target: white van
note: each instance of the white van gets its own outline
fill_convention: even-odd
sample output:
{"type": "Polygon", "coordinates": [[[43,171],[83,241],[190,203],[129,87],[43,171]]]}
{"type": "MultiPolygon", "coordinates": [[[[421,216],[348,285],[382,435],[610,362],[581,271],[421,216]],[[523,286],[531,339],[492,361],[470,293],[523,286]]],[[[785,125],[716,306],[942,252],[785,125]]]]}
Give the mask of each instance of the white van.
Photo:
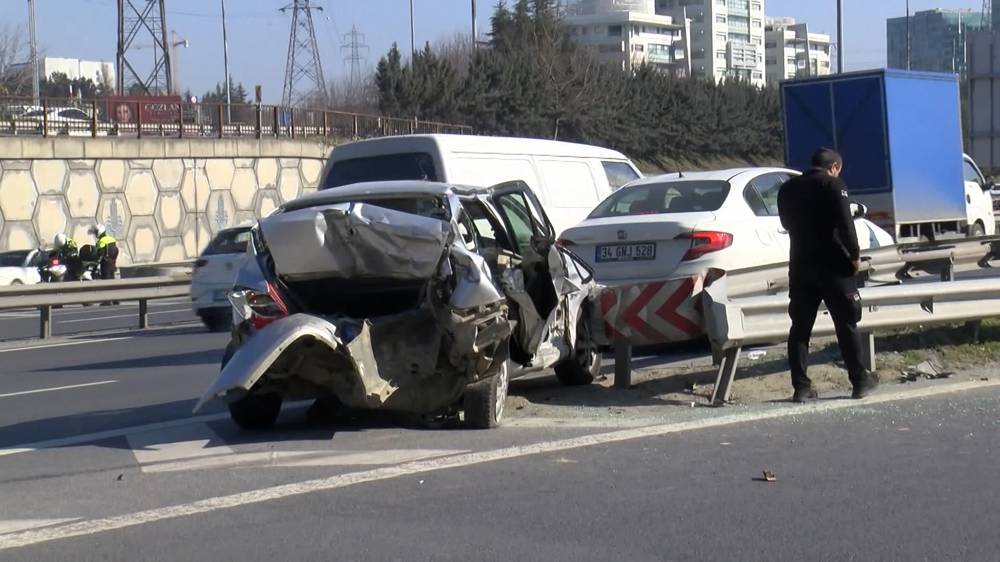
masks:
{"type": "Polygon", "coordinates": [[[336,146],[326,164],[320,189],[327,189],[360,182],[422,179],[453,184],[487,187],[508,181],[523,180],[537,194],[557,232],[578,224],[602,200],[624,184],[642,176],[634,164],[622,154],[612,150],[581,144],[537,139],[456,135],[410,135],[367,140],[336,146]]]}

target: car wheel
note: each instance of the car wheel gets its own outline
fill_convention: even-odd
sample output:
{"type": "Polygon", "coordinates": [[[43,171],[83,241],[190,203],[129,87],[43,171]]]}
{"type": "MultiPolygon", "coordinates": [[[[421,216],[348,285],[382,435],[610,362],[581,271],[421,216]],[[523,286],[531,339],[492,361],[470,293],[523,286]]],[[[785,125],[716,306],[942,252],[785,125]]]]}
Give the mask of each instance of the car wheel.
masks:
{"type": "Polygon", "coordinates": [[[508,362],[504,360],[498,373],[486,380],[469,385],[465,390],[464,403],[465,421],[467,426],[474,429],[488,429],[498,427],[502,422],[509,385],[509,371],[508,362]]]}
{"type": "Polygon", "coordinates": [[[985,236],[985,228],[981,223],[977,222],[970,226],[968,232],[967,236],[971,238],[980,237],[985,236]]]}
{"type": "Polygon", "coordinates": [[[573,356],[569,359],[558,364],[554,368],[557,378],[562,385],[569,386],[579,386],[591,384],[600,373],[601,365],[601,354],[590,333],[588,323],[585,319],[586,315],[584,310],[581,314],[577,329],[577,340],[573,350],[573,356]]]}
{"type": "Polygon", "coordinates": [[[277,394],[256,394],[252,393],[228,405],[231,418],[236,425],[245,430],[262,430],[273,426],[279,416],[283,398],[277,394]]]}

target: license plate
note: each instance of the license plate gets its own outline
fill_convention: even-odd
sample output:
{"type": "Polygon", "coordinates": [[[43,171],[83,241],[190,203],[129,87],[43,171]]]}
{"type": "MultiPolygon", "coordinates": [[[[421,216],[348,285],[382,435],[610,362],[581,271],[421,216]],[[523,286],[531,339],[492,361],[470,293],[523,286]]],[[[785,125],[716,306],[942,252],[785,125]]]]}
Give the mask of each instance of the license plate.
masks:
{"type": "Polygon", "coordinates": [[[596,247],[596,262],[641,261],[647,261],[656,259],[656,243],[634,243],[632,244],[605,245],[596,247]]]}

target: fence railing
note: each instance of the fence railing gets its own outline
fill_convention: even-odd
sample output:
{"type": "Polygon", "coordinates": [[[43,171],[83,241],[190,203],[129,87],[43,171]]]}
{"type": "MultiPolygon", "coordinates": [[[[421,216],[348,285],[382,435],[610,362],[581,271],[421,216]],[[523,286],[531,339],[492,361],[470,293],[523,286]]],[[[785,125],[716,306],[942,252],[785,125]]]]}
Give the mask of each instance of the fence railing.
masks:
{"type": "Polygon", "coordinates": [[[218,138],[292,138],[321,137],[339,139],[358,139],[407,134],[472,134],[472,127],[461,125],[319,109],[293,108],[269,105],[206,103],[189,103],[174,99],[153,98],[149,101],[133,98],[113,98],[89,100],[63,99],[41,99],[37,105],[27,97],[0,97],[0,135],[105,137],[218,138]]]}

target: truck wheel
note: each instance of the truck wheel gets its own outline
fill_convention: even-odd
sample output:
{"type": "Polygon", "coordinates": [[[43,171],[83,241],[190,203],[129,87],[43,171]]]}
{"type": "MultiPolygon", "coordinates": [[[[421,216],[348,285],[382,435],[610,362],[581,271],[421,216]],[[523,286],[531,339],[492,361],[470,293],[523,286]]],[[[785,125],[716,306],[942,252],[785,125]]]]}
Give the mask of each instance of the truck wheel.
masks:
{"type": "Polygon", "coordinates": [[[588,324],[585,320],[585,314],[581,313],[577,328],[577,336],[573,351],[573,356],[569,359],[557,364],[554,368],[557,378],[562,385],[569,386],[579,386],[591,384],[600,373],[601,365],[601,354],[590,333],[588,324]]]}
{"type": "Polygon", "coordinates": [[[277,394],[250,394],[239,400],[229,404],[230,417],[236,425],[245,430],[262,430],[273,426],[280,413],[282,398],[277,394]]]}
{"type": "Polygon", "coordinates": [[[981,223],[977,222],[970,226],[968,230],[967,237],[972,238],[985,236],[985,228],[981,223]]]}
{"type": "Polygon", "coordinates": [[[486,380],[469,385],[465,390],[464,401],[465,422],[468,427],[475,429],[488,429],[498,427],[502,422],[509,385],[509,371],[508,362],[504,361],[498,373],[486,380]]]}

